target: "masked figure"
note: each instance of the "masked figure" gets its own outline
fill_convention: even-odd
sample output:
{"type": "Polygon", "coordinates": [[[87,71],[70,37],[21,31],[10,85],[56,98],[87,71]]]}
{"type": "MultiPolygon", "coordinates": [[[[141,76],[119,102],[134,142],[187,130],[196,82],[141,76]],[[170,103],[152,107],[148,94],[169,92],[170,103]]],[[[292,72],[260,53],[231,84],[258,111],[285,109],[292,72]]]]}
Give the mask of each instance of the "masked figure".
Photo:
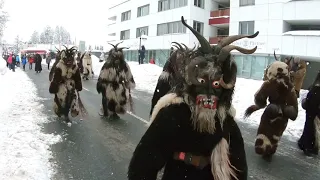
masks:
{"type": "Polygon", "coordinates": [[[305,61],[302,60],[301,61],[299,57],[295,57],[294,59],[293,57],[293,61],[290,61],[290,67],[291,71],[290,74],[294,83],[294,87],[296,92],[297,97],[300,97],[300,90],[304,81],[304,77],[305,79],[307,65],[305,61]]]}
{"type": "Polygon", "coordinates": [[[69,122],[68,115],[70,111],[72,117],[76,117],[79,113],[78,99],[79,97],[78,91],[82,91],[82,85],[80,73],[75,61],[74,57],[75,55],[76,49],[73,47],[69,49],[67,47],[59,53],[60,55],[60,60],[56,65],[54,69],[53,77],[50,84],[49,91],[51,94],[55,94],[54,101],[54,111],[59,117],[64,116],[69,122]]]}
{"type": "Polygon", "coordinates": [[[151,104],[150,117],[151,115],[154,107],[157,103],[159,99],[165,95],[174,87],[178,85],[182,81],[178,79],[181,78],[181,72],[182,74],[181,68],[185,67],[185,63],[184,60],[189,58],[189,57],[193,52],[195,48],[195,46],[193,49],[189,49],[185,44],[181,44],[186,48],[184,48],[179,44],[175,42],[173,42],[174,45],[177,49],[174,51],[172,48],[172,52],[168,60],[165,64],[163,70],[163,71],[160,75],[154,92],[151,104]]]}
{"type": "Polygon", "coordinates": [[[102,93],[102,106],[101,110],[99,114],[106,117],[119,118],[118,114],[122,114],[126,113],[126,107],[131,100],[131,90],[135,88],[135,82],[130,69],[129,65],[125,62],[123,52],[123,48],[116,47],[121,43],[115,45],[111,45],[114,47],[109,51],[109,55],[100,72],[96,88],[99,94],[102,93]]]}
{"type": "Polygon", "coordinates": [[[201,47],[196,49],[193,53],[182,62],[186,64],[185,68],[180,68],[181,74],[181,85],[175,87],[172,91],[161,98],[154,107],[150,120],[151,122],[149,127],[141,139],[134,152],[129,167],[128,176],[129,180],[139,180],[143,179],[156,180],[158,172],[164,167],[164,172],[162,180],[228,180],[232,179],[247,180],[247,165],[243,139],[240,131],[234,119],[235,115],[235,110],[232,105],[232,97],[236,80],[237,68],[235,63],[231,58],[230,51],[235,49],[246,54],[251,54],[255,52],[256,48],[249,50],[241,48],[237,46],[229,45],[233,42],[244,37],[253,38],[257,36],[259,32],[250,36],[239,35],[227,37],[215,46],[211,47],[208,41],[195,30],[187,24],[182,16],[182,22],[196,37],[201,45],[201,47]]]}
{"type": "Polygon", "coordinates": [[[306,111],[306,120],[304,128],[303,133],[298,142],[298,145],[301,150],[303,150],[306,155],[309,156],[313,154],[318,156],[318,153],[320,145],[320,71],[319,71],[314,82],[309,89],[309,91],[306,98],[302,101],[302,106],[306,111]]]}
{"type": "Polygon", "coordinates": [[[89,77],[92,77],[92,61],[91,54],[88,52],[87,51],[84,55],[83,60],[83,79],[85,80],[89,80],[88,76],[89,77]]]}
{"type": "Polygon", "coordinates": [[[266,107],[264,112],[261,117],[260,123],[258,128],[257,135],[255,143],[255,149],[256,153],[269,158],[276,152],[280,138],[281,138],[283,133],[287,126],[288,119],[295,120],[298,114],[298,104],[296,95],[293,84],[290,79],[289,67],[286,63],[279,61],[275,61],[268,67],[267,72],[267,79],[261,86],[254,96],[255,105],[248,107],[245,113],[245,117],[249,117],[255,111],[266,107]],[[267,106],[267,99],[269,99],[270,104],[267,106]]]}

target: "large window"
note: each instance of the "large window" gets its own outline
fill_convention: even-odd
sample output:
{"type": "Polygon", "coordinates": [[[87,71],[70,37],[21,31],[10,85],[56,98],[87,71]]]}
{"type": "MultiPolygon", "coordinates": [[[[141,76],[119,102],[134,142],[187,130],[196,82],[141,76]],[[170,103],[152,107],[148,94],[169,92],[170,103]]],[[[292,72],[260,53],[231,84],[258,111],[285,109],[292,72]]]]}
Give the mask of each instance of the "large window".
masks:
{"type": "Polygon", "coordinates": [[[196,21],[193,21],[193,28],[201,34],[203,35],[204,23],[196,21]]]}
{"type": "Polygon", "coordinates": [[[183,7],[188,5],[188,0],[162,0],[158,1],[158,9],[159,13],[160,11],[164,11],[176,8],[183,7]]]}
{"type": "Polygon", "coordinates": [[[241,6],[248,6],[255,5],[255,0],[238,0],[240,1],[239,4],[241,6]]]}
{"type": "Polygon", "coordinates": [[[273,57],[274,56],[261,56],[243,55],[235,55],[235,58],[234,58],[237,65],[237,74],[239,77],[255,79],[260,80],[263,78],[265,68],[271,63],[274,61],[275,61],[273,57]]]}
{"type": "Polygon", "coordinates": [[[136,29],[136,36],[137,38],[141,36],[142,35],[148,35],[148,26],[144,26],[146,27],[140,27],[136,29]]]}
{"type": "Polygon", "coordinates": [[[204,4],[205,0],[194,0],[194,6],[196,6],[200,8],[204,8],[204,4]]]}
{"type": "Polygon", "coordinates": [[[123,30],[125,31],[121,31],[120,34],[120,40],[123,40],[130,39],[130,30],[123,30]]]}
{"type": "Polygon", "coordinates": [[[167,34],[182,33],[186,33],[186,27],[180,22],[182,21],[175,21],[177,22],[173,22],[160,24],[157,25],[157,36],[159,36],[167,34]]]}
{"type": "Polygon", "coordinates": [[[129,11],[123,12],[121,15],[121,21],[124,21],[132,19],[131,18],[131,10],[129,11]]]}
{"type": "Polygon", "coordinates": [[[149,9],[150,5],[149,4],[147,5],[143,5],[145,6],[138,7],[137,12],[137,17],[139,17],[149,15],[149,9]]]}
{"type": "Polygon", "coordinates": [[[241,21],[243,22],[239,22],[239,35],[245,35],[254,34],[254,21],[241,21]]]}

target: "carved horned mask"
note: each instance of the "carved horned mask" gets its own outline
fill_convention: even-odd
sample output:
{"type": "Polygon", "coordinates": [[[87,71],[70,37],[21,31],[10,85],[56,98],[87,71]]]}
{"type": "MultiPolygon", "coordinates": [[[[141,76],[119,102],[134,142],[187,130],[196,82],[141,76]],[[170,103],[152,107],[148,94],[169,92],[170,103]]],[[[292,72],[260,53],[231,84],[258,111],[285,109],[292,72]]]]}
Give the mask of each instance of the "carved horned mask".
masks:
{"type": "Polygon", "coordinates": [[[254,38],[260,33],[258,32],[252,35],[237,35],[228,37],[219,42],[219,44],[215,46],[210,46],[210,44],[202,35],[187,24],[182,15],[181,19],[182,23],[195,35],[199,42],[201,46],[190,57],[190,61],[186,67],[185,74],[185,78],[187,85],[192,88],[195,95],[196,105],[201,108],[212,109],[217,109],[219,100],[221,96],[225,90],[233,90],[234,86],[235,86],[237,69],[235,63],[231,59],[230,52],[233,50],[237,50],[242,53],[247,54],[251,54],[256,51],[257,47],[250,49],[246,49],[236,46],[230,44],[235,41],[244,38],[254,38]]]}
{"type": "Polygon", "coordinates": [[[75,46],[70,48],[69,50],[65,45],[64,47],[66,48],[63,50],[61,50],[60,54],[59,52],[60,56],[60,57],[63,61],[66,66],[70,67],[72,66],[74,62],[74,58],[77,51],[77,50],[75,46]]]}
{"type": "Polygon", "coordinates": [[[120,42],[115,45],[108,43],[114,47],[109,51],[108,56],[108,60],[113,64],[116,66],[118,66],[125,61],[124,58],[123,49],[128,49],[127,47],[123,47],[119,48],[118,45],[123,42],[124,41],[120,42]]]}

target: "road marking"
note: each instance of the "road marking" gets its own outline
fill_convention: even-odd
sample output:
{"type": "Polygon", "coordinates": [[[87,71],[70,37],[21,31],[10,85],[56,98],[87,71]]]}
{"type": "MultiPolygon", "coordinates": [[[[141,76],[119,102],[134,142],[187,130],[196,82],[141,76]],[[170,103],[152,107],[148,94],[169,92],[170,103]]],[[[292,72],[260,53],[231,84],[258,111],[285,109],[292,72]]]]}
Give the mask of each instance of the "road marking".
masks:
{"type": "Polygon", "coordinates": [[[146,124],[147,124],[149,123],[150,122],[136,115],[129,111],[126,111],[128,114],[143,122],[146,124]]]}
{"type": "Polygon", "coordinates": [[[88,89],[83,87],[83,89],[90,92],[90,90],[88,90],[88,89]]]}

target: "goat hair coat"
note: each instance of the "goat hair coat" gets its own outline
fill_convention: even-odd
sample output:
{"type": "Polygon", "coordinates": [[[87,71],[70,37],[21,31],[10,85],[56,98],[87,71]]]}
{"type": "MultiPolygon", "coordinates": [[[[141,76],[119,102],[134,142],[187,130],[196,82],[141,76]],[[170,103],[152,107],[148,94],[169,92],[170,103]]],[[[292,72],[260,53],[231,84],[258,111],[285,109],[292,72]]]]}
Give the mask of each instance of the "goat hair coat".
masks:
{"type": "Polygon", "coordinates": [[[301,150],[302,150],[306,153],[318,154],[318,153],[320,146],[320,73],[319,71],[316,81],[316,83],[309,88],[309,91],[306,98],[302,101],[302,106],[306,111],[306,119],[304,127],[303,133],[300,138],[298,144],[301,150]]]}
{"type": "Polygon", "coordinates": [[[87,53],[86,52],[83,58],[83,64],[82,62],[83,67],[83,74],[87,77],[92,77],[92,60],[91,56],[87,53]]]}
{"type": "Polygon", "coordinates": [[[154,109],[151,118],[151,125],[141,139],[134,153],[129,166],[129,170],[128,174],[129,180],[156,180],[158,172],[164,167],[165,168],[162,180],[214,180],[213,172],[218,179],[216,180],[223,180],[225,177],[222,171],[229,173],[232,167],[238,179],[239,180],[247,180],[247,169],[246,156],[244,148],[244,142],[239,128],[234,120],[235,113],[235,109],[232,108],[228,111],[222,107],[217,110],[216,123],[216,133],[213,134],[204,132],[200,132],[194,128],[192,117],[192,113],[187,98],[181,97],[174,93],[169,93],[160,99],[154,109]],[[182,161],[175,160],[173,157],[175,152],[182,152],[191,152],[195,155],[204,156],[209,159],[210,163],[202,169],[186,164],[182,161]],[[228,142],[223,139],[222,136],[228,136],[228,142]],[[223,123],[223,134],[221,128],[221,120],[223,123]],[[226,160],[230,163],[228,167],[226,160]],[[229,147],[229,151],[225,150],[229,147]]]}
{"type": "Polygon", "coordinates": [[[78,99],[78,95],[77,91],[81,91],[82,89],[81,75],[75,61],[74,61],[72,66],[71,67],[67,67],[62,59],[56,65],[54,69],[53,76],[53,77],[50,84],[49,91],[51,94],[55,94],[54,103],[54,111],[59,117],[63,114],[66,118],[68,115],[69,111],[71,111],[71,115],[74,117],[78,115],[79,113],[79,108],[77,100],[78,99]]]}
{"type": "Polygon", "coordinates": [[[126,107],[129,100],[129,96],[130,90],[135,88],[135,82],[129,66],[125,61],[122,61],[119,66],[120,67],[115,67],[111,61],[106,61],[101,69],[97,84],[97,89],[98,93],[102,93],[102,103],[104,111],[105,116],[109,116],[115,114],[124,114],[126,111],[126,107]]]}

